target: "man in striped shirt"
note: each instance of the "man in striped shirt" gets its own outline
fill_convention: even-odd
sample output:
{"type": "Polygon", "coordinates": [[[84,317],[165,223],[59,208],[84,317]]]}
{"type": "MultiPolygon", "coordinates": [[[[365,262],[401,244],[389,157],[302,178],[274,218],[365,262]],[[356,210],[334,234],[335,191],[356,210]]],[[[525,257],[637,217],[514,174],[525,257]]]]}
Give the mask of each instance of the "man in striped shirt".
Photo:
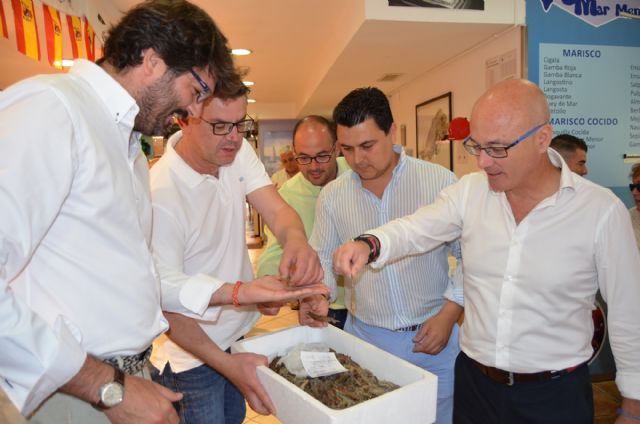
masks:
{"type": "MultiPolygon", "coordinates": [[[[387,98],[379,89],[370,87],[353,90],[335,108],[333,118],[337,125],[337,142],[352,169],[327,185],[320,194],[316,212],[316,220],[310,242],[318,252],[325,274],[325,283],[335,291],[335,275],[332,271],[332,254],[339,245],[373,228],[404,215],[432,202],[440,190],[456,181],[454,174],[441,166],[407,156],[401,146],[394,144],[396,129],[387,98]]],[[[427,253],[404,258],[375,271],[367,267],[360,274],[345,278],[345,304],[350,312],[344,330],[439,376],[437,423],[450,423],[452,418],[454,361],[459,351],[457,322],[462,312],[462,285],[459,266],[453,278],[449,277],[448,255],[450,251],[460,260],[459,244],[455,242],[427,253]]],[[[308,318],[307,311],[326,314],[327,303],[320,295],[301,303],[300,323],[316,326],[327,325],[308,318]]]]}

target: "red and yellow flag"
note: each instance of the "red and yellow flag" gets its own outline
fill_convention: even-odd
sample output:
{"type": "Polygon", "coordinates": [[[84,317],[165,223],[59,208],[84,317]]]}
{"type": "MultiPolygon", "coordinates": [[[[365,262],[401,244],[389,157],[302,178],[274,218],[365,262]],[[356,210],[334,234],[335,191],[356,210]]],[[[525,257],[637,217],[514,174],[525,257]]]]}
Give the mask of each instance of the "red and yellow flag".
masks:
{"type": "Polygon", "coordinates": [[[61,61],[62,63],[62,31],[60,15],[58,10],[43,3],[43,8],[45,27],[48,60],[51,65],[59,69],[62,69],[61,61]]]}
{"type": "Polygon", "coordinates": [[[87,57],[89,61],[95,62],[95,33],[86,17],[84,17],[84,36],[86,48],[87,57]]]}
{"type": "Polygon", "coordinates": [[[83,42],[82,23],[80,17],[76,16],[67,15],[67,19],[70,37],[71,37],[72,54],[74,59],[86,57],[84,51],[83,42]]]}
{"type": "Polygon", "coordinates": [[[11,0],[14,15],[14,19],[16,30],[16,37],[18,50],[27,56],[39,61],[40,59],[40,51],[38,35],[33,4],[32,0],[11,0]]]}
{"type": "Polygon", "coordinates": [[[4,37],[4,38],[8,38],[8,33],[5,15],[2,3],[2,1],[0,1],[0,35],[4,37]]]}

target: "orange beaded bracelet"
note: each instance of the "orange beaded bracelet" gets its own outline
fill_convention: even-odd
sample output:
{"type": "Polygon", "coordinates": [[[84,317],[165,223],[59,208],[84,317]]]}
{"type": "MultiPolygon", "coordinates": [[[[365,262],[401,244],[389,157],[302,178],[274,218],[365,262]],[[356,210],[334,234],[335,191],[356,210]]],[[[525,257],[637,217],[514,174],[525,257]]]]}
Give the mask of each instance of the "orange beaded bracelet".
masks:
{"type": "Polygon", "coordinates": [[[232,303],[234,307],[239,307],[241,306],[238,300],[238,296],[239,290],[242,284],[242,282],[241,281],[237,281],[234,286],[233,288],[232,295],[232,303]]]}

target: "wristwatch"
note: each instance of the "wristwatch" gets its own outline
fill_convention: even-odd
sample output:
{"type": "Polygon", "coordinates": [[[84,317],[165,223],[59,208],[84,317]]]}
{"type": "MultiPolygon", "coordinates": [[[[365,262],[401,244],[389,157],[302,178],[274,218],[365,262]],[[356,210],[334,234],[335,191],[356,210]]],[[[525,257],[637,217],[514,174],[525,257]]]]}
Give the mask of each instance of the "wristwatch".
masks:
{"type": "Polygon", "coordinates": [[[118,405],[123,401],[124,395],[124,391],[125,375],[123,371],[116,367],[114,367],[114,378],[113,380],[102,385],[99,389],[99,402],[93,406],[100,410],[106,410],[118,405]]]}

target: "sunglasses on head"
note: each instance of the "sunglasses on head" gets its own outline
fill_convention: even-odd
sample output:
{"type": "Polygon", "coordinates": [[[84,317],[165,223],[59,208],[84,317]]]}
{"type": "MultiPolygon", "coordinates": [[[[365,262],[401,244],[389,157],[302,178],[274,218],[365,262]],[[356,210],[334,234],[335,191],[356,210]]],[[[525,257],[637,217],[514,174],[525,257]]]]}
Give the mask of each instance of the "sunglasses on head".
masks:
{"type": "Polygon", "coordinates": [[[636,183],[638,184],[629,184],[629,188],[631,192],[632,191],[635,189],[639,191],[640,191],[640,183],[636,183]]]}

